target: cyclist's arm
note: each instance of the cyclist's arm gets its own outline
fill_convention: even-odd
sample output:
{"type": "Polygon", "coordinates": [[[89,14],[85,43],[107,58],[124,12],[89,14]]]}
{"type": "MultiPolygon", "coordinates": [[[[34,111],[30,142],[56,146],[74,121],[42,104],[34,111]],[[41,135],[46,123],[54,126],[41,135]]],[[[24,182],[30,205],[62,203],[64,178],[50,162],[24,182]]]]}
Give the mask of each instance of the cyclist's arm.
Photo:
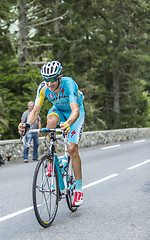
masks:
{"type": "MultiPolygon", "coordinates": [[[[42,82],[39,86],[37,91],[37,95],[36,97],[34,109],[31,111],[27,119],[27,121],[30,125],[34,123],[37,119],[41,108],[44,100],[45,94],[46,86],[44,82],[42,82]]],[[[24,135],[25,129],[25,125],[23,125],[19,124],[18,127],[19,133],[23,132],[24,135]]]]}
{"type": "Polygon", "coordinates": [[[66,131],[65,133],[69,132],[70,130],[70,126],[76,121],[79,116],[79,112],[78,97],[78,87],[76,83],[70,78],[67,85],[69,95],[69,99],[71,111],[71,113],[69,117],[66,121],[66,122],[62,124],[62,122],[60,125],[61,129],[66,131]]]}
{"type": "Polygon", "coordinates": [[[71,111],[71,113],[67,121],[70,126],[76,121],[79,116],[79,112],[78,97],[78,87],[76,83],[71,78],[68,82],[68,86],[67,84],[69,95],[69,99],[71,111]]]}
{"type": "Polygon", "coordinates": [[[71,111],[72,111],[68,119],[67,120],[67,121],[70,126],[76,121],[79,116],[79,107],[78,103],[70,103],[71,111]]]}
{"type": "Polygon", "coordinates": [[[70,103],[71,111],[71,113],[69,117],[66,121],[65,123],[60,123],[60,125],[61,129],[65,131],[65,135],[66,134],[70,132],[70,126],[76,121],[79,116],[79,108],[78,103],[70,103]]]}
{"type": "Polygon", "coordinates": [[[22,125],[22,123],[26,123],[27,116],[26,115],[27,111],[25,112],[24,112],[21,118],[21,121],[18,126],[19,134],[24,134],[25,132],[25,130],[26,126],[24,125],[22,125]]]}
{"type": "Polygon", "coordinates": [[[37,106],[34,106],[33,110],[31,111],[27,119],[26,125],[22,125],[21,123],[24,123],[24,120],[21,120],[21,122],[18,126],[18,129],[20,134],[22,133],[23,135],[27,133],[26,132],[31,128],[29,127],[37,120],[40,110],[41,107],[37,106]],[[27,128],[27,124],[29,125],[27,128]],[[27,129],[28,127],[28,130],[27,129]]]}
{"type": "Polygon", "coordinates": [[[42,106],[45,96],[45,94],[46,86],[44,82],[42,82],[39,86],[37,91],[37,95],[35,100],[35,104],[33,109],[30,113],[27,119],[27,122],[31,123],[30,124],[30,125],[34,123],[37,119],[40,112],[40,110],[42,106]]]}
{"type": "Polygon", "coordinates": [[[34,106],[33,110],[31,111],[27,119],[27,121],[30,125],[34,123],[37,119],[41,108],[40,106],[34,106]]]}

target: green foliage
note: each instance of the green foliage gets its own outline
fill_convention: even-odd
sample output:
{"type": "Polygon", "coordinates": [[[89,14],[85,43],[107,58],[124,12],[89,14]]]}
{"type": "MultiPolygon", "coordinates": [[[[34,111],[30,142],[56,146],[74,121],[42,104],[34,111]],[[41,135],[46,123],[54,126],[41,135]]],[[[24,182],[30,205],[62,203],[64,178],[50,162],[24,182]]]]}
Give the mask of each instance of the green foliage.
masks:
{"type": "MultiPolygon", "coordinates": [[[[70,1],[66,0],[62,1],[54,0],[49,4],[49,0],[43,1],[27,1],[27,6],[26,4],[28,25],[27,29],[28,33],[26,46],[28,53],[28,62],[24,69],[20,69],[18,62],[18,45],[20,44],[17,31],[10,35],[10,24],[16,20],[17,9],[15,13],[11,10],[16,8],[16,0],[4,0],[0,12],[1,19],[0,24],[0,54],[1,58],[0,63],[0,94],[2,101],[2,118],[4,121],[2,127],[2,139],[13,138],[18,137],[17,126],[20,121],[21,115],[27,108],[28,101],[35,99],[38,86],[42,79],[40,75],[40,70],[43,61],[58,59],[63,64],[63,74],[70,76],[77,82],[81,91],[83,91],[85,98],[84,102],[86,113],[85,126],[84,131],[94,130],[135,127],[145,127],[149,126],[150,120],[150,83],[149,78],[150,74],[149,65],[150,61],[149,42],[149,22],[150,8],[149,1],[133,0],[115,1],[105,0],[96,0],[92,1],[86,0],[79,1],[75,0],[70,1]],[[39,64],[32,65],[32,62],[42,62],[39,64]],[[7,127],[7,121],[9,125],[9,130],[7,127]]],[[[46,126],[46,115],[52,104],[45,99],[40,115],[42,119],[42,126],[46,126]]]]}
{"type": "Polygon", "coordinates": [[[21,117],[22,113],[27,109],[27,105],[28,101],[34,100],[36,95],[37,88],[41,77],[39,73],[37,75],[37,73],[36,69],[32,70],[29,66],[24,70],[28,72],[26,74],[22,74],[19,70],[18,64],[14,62],[13,62],[9,64],[11,65],[4,65],[5,71],[7,67],[7,75],[5,72],[1,78],[0,76],[0,84],[1,88],[0,90],[0,94],[2,97],[5,107],[8,111],[6,115],[9,125],[9,129],[5,132],[5,136],[2,136],[2,138],[13,138],[17,136],[17,127],[21,117]],[[34,82],[33,80],[34,77],[34,82]]]}
{"type": "Polygon", "coordinates": [[[125,107],[122,109],[122,113],[123,112],[121,116],[122,126],[125,128],[129,128],[133,126],[138,127],[147,127],[150,119],[149,116],[150,106],[148,100],[148,96],[146,92],[144,92],[145,85],[144,81],[143,81],[139,79],[134,79],[134,81],[132,82],[130,87],[131,89],[130,93],[122,98],[123,103],[125,101],[125,105],[121,104],[125,107]]]}
{"type": "Polygon", "coordinates": [[[7,109],[5,109],[2,101],[2,99],[0,96],[0,110],[1,114],[0,119],[0,138],[1,140],[1,136],[5,133],[6,129],[8,129],[8,122],[6,118],[7,109]]]}

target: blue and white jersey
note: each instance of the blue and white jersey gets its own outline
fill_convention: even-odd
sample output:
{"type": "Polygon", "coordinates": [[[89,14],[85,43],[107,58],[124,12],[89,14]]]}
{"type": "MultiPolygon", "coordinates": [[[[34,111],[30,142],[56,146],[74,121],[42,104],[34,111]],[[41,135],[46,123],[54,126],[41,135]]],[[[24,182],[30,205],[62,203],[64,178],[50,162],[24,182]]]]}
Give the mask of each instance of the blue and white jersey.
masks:
{"type": "Polygon", "coordinates": [[[58,96],[53,92],[51,92],[44,81],[39,85],[35,102],[35,106],[39,106],[41,107],[43,103],[45,96],[55,107],[56,105],[57,109],[64,111],[71,111],[70,104],[71,103],[78,103],[79,107],[80,108],[78,109],[83,108],[83,101],[84,97],[82,93],[78,88],[78,86],[74,80],[70,77],[62,77],[61,80],[61,88],[58,96]]]}

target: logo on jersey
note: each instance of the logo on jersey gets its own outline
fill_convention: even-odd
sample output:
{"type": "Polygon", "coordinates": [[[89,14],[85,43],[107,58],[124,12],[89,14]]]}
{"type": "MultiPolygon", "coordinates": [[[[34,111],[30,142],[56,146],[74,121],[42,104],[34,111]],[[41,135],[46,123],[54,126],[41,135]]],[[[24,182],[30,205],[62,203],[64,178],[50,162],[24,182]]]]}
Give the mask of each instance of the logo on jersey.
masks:
{"type": "Polygon", "coordinates": [[[62,93],[62,97],[64,97],[64,87],[61,91],[62,93]]]}
{"type": "Polygon", "coordinates": [[[53,94],[49,94],[49,97],[52,98],[55,96],[53,94]]]}
{"type": "Polygon", "coordinates": [[[71,139],[75,133],[76,135],[76,131],[74,129],[71,133],[71,139]]]}

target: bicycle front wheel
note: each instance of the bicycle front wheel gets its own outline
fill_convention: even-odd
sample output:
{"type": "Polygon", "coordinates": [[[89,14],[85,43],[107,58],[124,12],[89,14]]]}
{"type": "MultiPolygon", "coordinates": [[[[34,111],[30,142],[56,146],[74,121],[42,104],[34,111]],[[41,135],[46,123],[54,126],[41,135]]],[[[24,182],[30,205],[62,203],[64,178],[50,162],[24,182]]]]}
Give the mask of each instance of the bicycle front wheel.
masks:
{"type": "Polygon", "coordinates": [[[56,167],[51,159],[50,161],[48,156],[45,156],[41,158],[36,167],[33,180],[33,186],[32,190],[33,196],[33,201],[34,211],[37,219],[40,225],[44,227],[49,227],[52,223],[56,215],[58,207],[59,195],[59,187],[58,176],[56,168],[56,167]],[[51,174],[47,174],[47,170],[49,162],[51,165],[51,174]],[[53,171],[53,167],[54,165],[54,169],[53,171]]]}
{"type": "Polygon", "coordinates": [[[66,199],[68,207],[72,212],[75,212],[77,209],[77,207],[74,207],[72,204],[74,200],[75,192],[75,179],[73,170],[71,161],[70,156],[68,156],[68,160],[67,173],[67,186],[68,192],[66,196],[66,199]]]}

